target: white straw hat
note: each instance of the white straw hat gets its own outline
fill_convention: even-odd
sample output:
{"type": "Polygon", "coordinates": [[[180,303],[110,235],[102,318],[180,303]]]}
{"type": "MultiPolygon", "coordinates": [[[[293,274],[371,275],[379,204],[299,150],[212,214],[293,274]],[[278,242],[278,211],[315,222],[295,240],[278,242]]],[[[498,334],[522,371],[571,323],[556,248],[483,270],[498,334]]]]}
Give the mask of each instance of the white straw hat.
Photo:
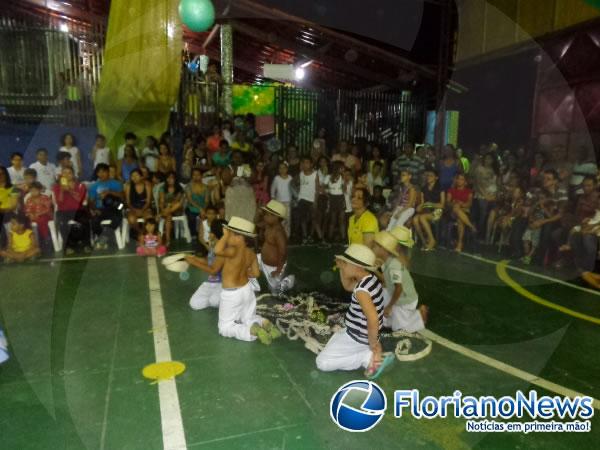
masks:
{"type": "Polygon", "coordinates": [[[161,263],[166,266],[176,262],[184,260],[187,254],[181,253],[177,254],[165,257],[161,259],[161,263]]]}
{"type": "Polygon", "coordinates": [[[250,237],[256,237],[255,230],[255,224],[245,219],[236,216],[232,216],[227,224],[222,226],[225,228],[238,234],[250,237]]]}
{"type": "Polygon", "coordinates": [[[414,245],[414,241],[412,237],[412,231],[406,227],[402,226],[398,226],[391,230],[390,233],[397,241],[399,244],[409,248],[412,248],[414,245]]]}
{"type": "Polygon", "coordinates": [[[377,270],[376,263],[376,256],[370,248],[361,244],[351,244],[342,255],[335,255],[336,258],[347,262],[373,272],[377,270]]]}
{"type": "Polygon", "coordinates": [[[185,260],[186,254],[181,253],[162,258],[161,262],[167,270],[174,272],[187,272],[189,265],[185,260]]]}
{"type": "Polygon", "coordinates": [[[261,209],[278,217],[283,219],[287,219],[287,210],[286,206],[282,203],[276,200],[271,200],[264,206],[261,209]]]}
{"type": "Polygon", "coordinates": [[[377,233],[376,233],[374,237],[374,241],[388,252],[395,256],[399,256],[397,249],[398,240],[390,233],[386,231],[382,231],[377,233]]]}

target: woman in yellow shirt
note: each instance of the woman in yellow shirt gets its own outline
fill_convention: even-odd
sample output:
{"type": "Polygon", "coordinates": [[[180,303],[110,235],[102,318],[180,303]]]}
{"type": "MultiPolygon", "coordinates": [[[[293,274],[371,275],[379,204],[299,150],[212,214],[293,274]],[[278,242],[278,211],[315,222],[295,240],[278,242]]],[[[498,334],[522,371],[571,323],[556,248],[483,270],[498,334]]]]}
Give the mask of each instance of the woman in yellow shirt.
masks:
{"type": "Polygon", "coordinates": [[[17,215],[12,218],[10,223],[11,227],[8,237],[8,244],[6,250],[0,250],[0,256],[4,257],[7,262],[23,262],[38,256],[40,254],[40,250],[36,242],[33,232],[29,226],[28,220],[25,216],[17,215]]]}
{"type": "Polygon", "coordinates": [[[353,212],[348,221],[348,236],[349,244],[361,244],[371,247],[375,233],[379,232],[379,227],[377,219],[375,215],[367,209],[369,202],[369,196],[367,188],[356,188],[353,193],[351,203],[353,212]]]}

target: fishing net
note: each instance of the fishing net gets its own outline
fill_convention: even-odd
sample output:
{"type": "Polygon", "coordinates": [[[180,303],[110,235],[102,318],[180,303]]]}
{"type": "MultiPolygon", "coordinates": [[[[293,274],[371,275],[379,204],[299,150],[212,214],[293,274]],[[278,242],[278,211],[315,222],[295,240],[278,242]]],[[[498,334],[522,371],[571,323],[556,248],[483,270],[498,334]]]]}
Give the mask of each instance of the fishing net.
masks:
{"type": "MultiPolygon", "coordinates": [[[[332,335],[344,327],[344,315],[349,305],[337,301],[319,292],[312,292],[293,295],[283,295],[262,294],[257,299],[257,313],[273,322],[284,335],[291,340],[302,340],[306,348],[317,355],[322,350],[332,335]]],[[[399,330],[394,332],[384,329],[380,334],[380,338],[384,352],[394,352],[399,361],[414,361],[425,357],[431,352],[432,342],[418,333],[410,333],[399,330]]]]}

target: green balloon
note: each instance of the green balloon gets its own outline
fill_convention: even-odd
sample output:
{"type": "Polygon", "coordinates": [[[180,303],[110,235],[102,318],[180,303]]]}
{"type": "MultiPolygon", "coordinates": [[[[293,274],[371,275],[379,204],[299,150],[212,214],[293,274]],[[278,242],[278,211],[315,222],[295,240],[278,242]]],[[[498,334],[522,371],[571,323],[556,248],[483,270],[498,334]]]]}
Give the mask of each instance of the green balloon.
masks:
{"type": "Polygon", "coordinates": [[[181,0],[179,6],[179,14],[182,21],[189,29],[195,32],[203,32],[208,30],[213,25],[215,18],[215,11],[211,0],[181,0]]]}

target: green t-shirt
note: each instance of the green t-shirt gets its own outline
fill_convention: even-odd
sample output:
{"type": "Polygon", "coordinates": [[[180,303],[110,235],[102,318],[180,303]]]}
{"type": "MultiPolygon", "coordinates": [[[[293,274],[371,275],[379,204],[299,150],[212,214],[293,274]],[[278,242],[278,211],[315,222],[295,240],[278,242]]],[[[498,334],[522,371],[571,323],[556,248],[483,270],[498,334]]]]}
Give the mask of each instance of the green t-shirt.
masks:
{"type": "Polygon", "coordinates": [[[416,291],[412,277],[408,269],[396,258],[389,257],[382,266],[385,282],[385,286],[391,300],[396,284],[402,284],[402,292],[396,304],[397,305],[406,305],[414,302],[418,300],[418,295],[416,291]]]}

